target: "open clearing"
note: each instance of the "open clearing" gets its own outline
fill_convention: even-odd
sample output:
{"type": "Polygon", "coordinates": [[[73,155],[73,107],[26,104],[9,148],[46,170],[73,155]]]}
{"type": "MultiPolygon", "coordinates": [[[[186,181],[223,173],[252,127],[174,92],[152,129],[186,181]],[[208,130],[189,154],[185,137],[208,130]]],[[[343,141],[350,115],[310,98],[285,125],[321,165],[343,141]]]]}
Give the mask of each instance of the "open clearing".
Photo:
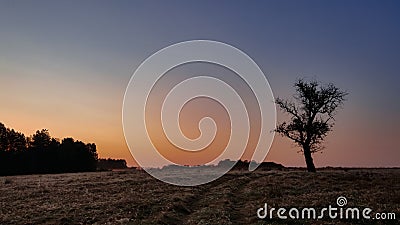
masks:
{"type": "Polygon", "coordinates": [[[399,224],[400,210],[400,169],[380,169],[322,170],[314,174],[299,170],[280,170],[252,172],[234,171],[211,183],[195,187],[181,187],[166,184],[155,179],[143,171],[123,171],[65,174],[0,177],[0,224],[399,224]],[[336,199],[340,196],[345,196],[348,202],[347,207],[371,208],[374,212],[396,212],[396,220],[342,220],[338,219],[302,220],[258,219],[256,211],[266,203],[271,207],[299,208],[312,207],[319,209],[331,205],[336,207],[336,199]]]}

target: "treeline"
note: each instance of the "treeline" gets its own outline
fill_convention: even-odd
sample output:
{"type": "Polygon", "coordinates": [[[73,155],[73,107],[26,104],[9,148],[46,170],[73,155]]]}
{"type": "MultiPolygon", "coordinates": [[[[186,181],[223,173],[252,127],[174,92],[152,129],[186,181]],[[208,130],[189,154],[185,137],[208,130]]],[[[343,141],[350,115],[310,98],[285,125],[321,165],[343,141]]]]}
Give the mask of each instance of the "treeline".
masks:
{"type": "Polygon", "coordinates": [[[231,170],[247,171],[249,168],[250,164],[258,165],[257,166],[257,170],[259,171],[276,170],[281,170],[287,168],[282,165],[274,162],[266,162],[256,163],[255,161],[241,160],[235,161],[228,159],[226,159],[221,161],[216,165],[197,165],[193,166],[187,165],[182,166],[173,164],[164,166],[160,169],[175,169],[186,168],[184,169],[191,168],[195,169],[200,168],[212,168],[214,167],[231,168],[231,170]]]}
{"type": "Polygon", "coordinates": [[[98,159],[97,168],[100,170],[106,170],[123,169],[128,169],[126,161],[123,159],[113,159],[109,158],[107,159],[98,159]]]}
{"type": "Polygon", "coordinates": [[[69,138],[65,138],[61,140],[51,137],[47,129],[37,130],[36,133],[27,138],[23,133],[15,131],[14,129],[7,128],[0,122],[0,175],[34,174],[35,173],[56,173],[75,172],[96,171],[98,157],[95,143],[85,143],[69,138]]]}

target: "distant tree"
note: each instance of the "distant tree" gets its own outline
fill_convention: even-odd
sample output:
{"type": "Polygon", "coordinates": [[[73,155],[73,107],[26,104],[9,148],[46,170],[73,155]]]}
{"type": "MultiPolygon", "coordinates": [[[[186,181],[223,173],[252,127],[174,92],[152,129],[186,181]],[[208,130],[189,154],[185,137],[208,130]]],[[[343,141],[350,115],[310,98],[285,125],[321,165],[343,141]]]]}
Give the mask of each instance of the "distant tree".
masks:
{"type": "Polygon", "coordinates": [[[0,123],[0,174],[5,173],[10,173],[10,171],[14,171],[17,173],[22,173],[20,172],[26,169],[18,166],[20,164],[24,164],[22,155],[26,152],[27,145],[25,135],[12,129],[4,127],[4,124],[0,123]]]}
{"type": "Polygon", "coordinates": [[[76,141],[72,138],[64,138],[61,143],[59,150],[63,160],[62,161],[63,169],[70,172],[91,171],[96,170],[98,157],[97,155],[96,144],[86,144],[80,141],[76,141]]]}
{"type": "Polygon", "coordinates": [[[29,139],[30,142],[28,143],[29,149],[29,155],[27,159],[29,166],[28,170],[34,173],[47,173],[51,171],[51,166],[53,158],[50,149],[51,141],[52,139],[47,129],[43,129],[41,130],[37,130],[29,139]]]}
{"type": "Polygon", "coordinates": [[[75,145],[75,142],[73,138],[64,138],[61,142],[59,151],[62,159],[63,170],[65,171],[72,172],[76,172],[82,170],[80,169],[81,165],[75,161],[77,161],[76,157],[78,156],[77,151],[78,151],[75,145]]]}
{"type": "Polygon", "coordinates": [[[47,129],[37,130],[36,132],[32,137],[32,141],[30,145],[32,147],[36,149],[46,149],[50,146],[51,142],[51,137],[47,129]]]}
{"type": "Polygon", "coordinates": [[[12,129],[7,129],[8,137],[8,151],[16,151],[14,152],[24,151],[26,150],[27,144],[25,135],[12,129]]]}
{"type": "Polygon", "coordinates": [[[0,151],[9,151],[13,152],[22,151],[26,149],[27,145],[25,135],[12,129],[7,128],[3,125],[5,124],[0,123],[0,151]]]}
{"type": "Polygon", "coordinates": [[[281,110],[290,115],[290,121],[279,124],[275,131],[292,140],[297,145],[301,147],[301,151],[304,155],[308,172],[316,172],[312,156],[313,153],[323,150],[322,142],[334,125],[334,117],[338,108],[342,105],[345,100],[347,93],[334,86],[333,84],[323,85],[316,81],[307,82],[300,78],[294,85],[296,93],[293,97],[295,101],[285,100],[278,98],[276,99],[276,103],[280,108],[281,110]]]}
{"type": "Polygon", "coordinates": [[[0,152],[2,152],[6,151],[7,145],[7,128],[3,125],[5,124],[0,123],[0,152]]]}
{"type": "Polygon", "coordinates": [[[3,125],[5,124],[0,123],[0,174],[6,174],[8,169],[9,161],[9,155],[6,151],[8,139],[7,136],[7,128],[3,125]]]}
{"type": "Polygon", "coordinates": [[[86,150],[88,155],[87,156],[87,163],[91,171],[92,170],[96,170],[97,168],[98,158],[97,147],[95,143],[89,143],[87,144],[86,145],[86,150]]]}

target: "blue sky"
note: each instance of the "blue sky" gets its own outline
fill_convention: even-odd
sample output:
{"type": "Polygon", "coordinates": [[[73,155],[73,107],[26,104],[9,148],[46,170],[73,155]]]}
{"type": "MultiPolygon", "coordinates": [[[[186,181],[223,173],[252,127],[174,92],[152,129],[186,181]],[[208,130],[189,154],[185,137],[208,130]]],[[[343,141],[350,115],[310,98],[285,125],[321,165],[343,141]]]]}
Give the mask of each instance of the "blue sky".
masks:
{"type": "MultiPolygon", "coordinates": [[[[286,97],[291,95],[293,82],[299,77],[315,78],[324,82],[332,82],[350,93],[344,108],[339,114],[336,127],[320,165],[359,165],[364,166],[399,165],[399,148],[397,144],[400,109],[399,98],[400,68],[400,3],[396,1],[167,1],[2,1],[0,3],[0,101],[2,105],[0,112],[0,121],[28,134],[43,127],[49,128],[54,136],[71,136],[84,140],[99,143],[101,156],[130,158],[123,139],[120,117],[123,94],[132,72],[145,59],[157,50],[177,42],[195,39],[209,39],[228,43],[244,51],[256,61],[265,73],[276,96],[286,97]],[[345,157],[348,151],[354,152],[354,156],[360,158],[352,161],[345,157]],[[111,132],[112,139],[106,139],[111,132]],[[77,125],[85,128],[74,129],[77,125]]],[[[291,165],[303,165],[302,158],[283,140],[278,140],[280,147],[290,150],[271,150],[270,158],[291,165]]]]}

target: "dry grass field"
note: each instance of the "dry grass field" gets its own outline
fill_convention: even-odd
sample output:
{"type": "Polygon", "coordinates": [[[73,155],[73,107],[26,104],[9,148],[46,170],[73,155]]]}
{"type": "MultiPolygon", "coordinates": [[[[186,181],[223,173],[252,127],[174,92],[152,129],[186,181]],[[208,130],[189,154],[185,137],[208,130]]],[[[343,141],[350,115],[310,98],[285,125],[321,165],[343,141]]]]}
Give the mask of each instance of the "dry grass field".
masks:
{"type": "Polygon", "coordinates": [[[85,173],[0,177],[0,224],[399,224],[400,210],[400,169],[382,169],[322,170],[315,174],[308,173],[298,169],[251,172],[234,171],[211,183],[195,187],[182,187],[165,184],[153,178],[142,171],[124,171],[85,173]],[[395,212],[397,218],[393,220],[343,220],[337,219],[303,220],[257,219],[256,211],[266,203],[272,207],[311,207],[322,208],[331,205],[336,206],[336,199],[340,196],[346,196],[349,207],[370,207],[375,212],[395,212]]]}

